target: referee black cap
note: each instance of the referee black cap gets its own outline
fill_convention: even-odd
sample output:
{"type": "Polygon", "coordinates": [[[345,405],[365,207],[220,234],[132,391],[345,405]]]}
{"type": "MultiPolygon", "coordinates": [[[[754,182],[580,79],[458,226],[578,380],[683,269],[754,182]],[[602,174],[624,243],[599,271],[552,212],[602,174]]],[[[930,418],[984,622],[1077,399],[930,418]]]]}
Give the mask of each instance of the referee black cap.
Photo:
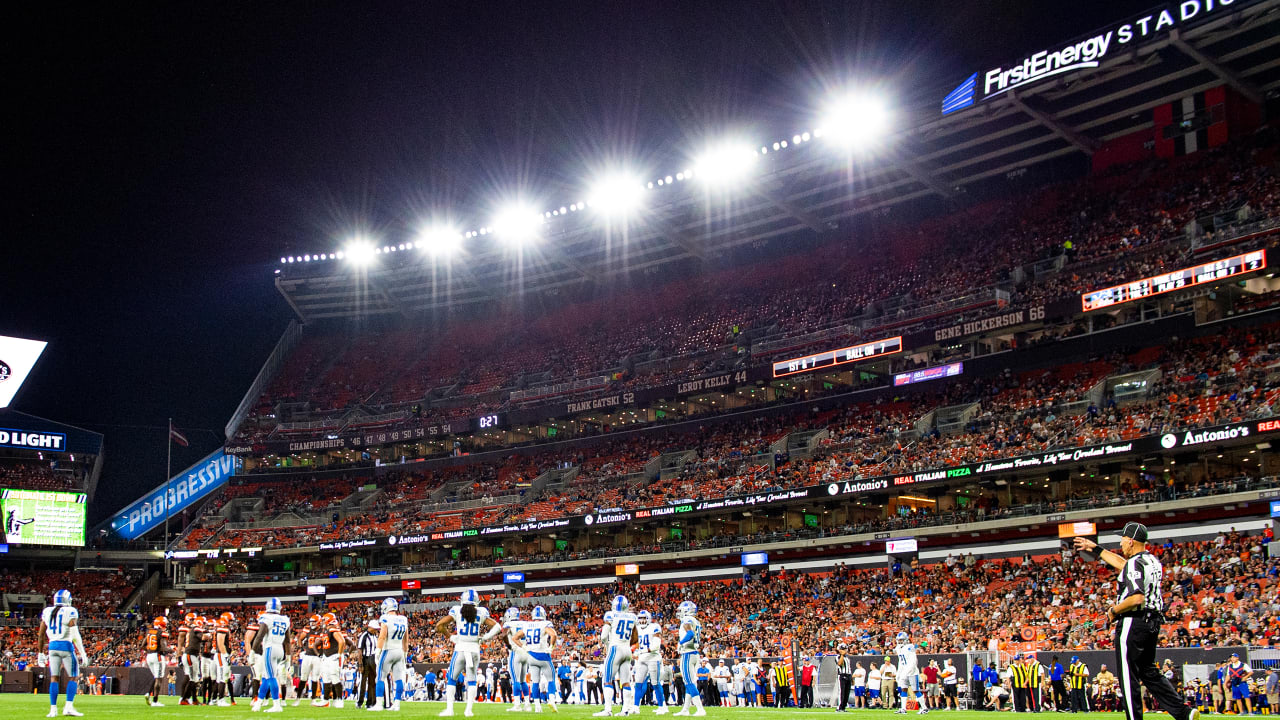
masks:
{"type": "Polygon", "coordinates": [[[1148,538],[1148,532],[1147,527],[1143,524],[1135,522],[1130,522],[1125,525],[1120,536],[1129,538],[1142,543],[1146,543],[1148,538]]]}

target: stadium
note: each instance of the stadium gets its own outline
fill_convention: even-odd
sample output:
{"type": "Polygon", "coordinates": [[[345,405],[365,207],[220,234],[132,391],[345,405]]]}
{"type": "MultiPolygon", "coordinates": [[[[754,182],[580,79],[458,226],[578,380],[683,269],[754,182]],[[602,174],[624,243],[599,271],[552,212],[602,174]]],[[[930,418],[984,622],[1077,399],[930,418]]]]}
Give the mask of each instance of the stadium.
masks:
{"type": "MultiPolygon", "coordinates": [[[[1132,17],[1097,17],[1098,30],[989,67],[963,69],[925,102],[889,99],[868,88],[838,94],[784,135],[724,137],[645,173],[616,168],[581,186],[560,182],[544,204],[511,203],[488,215],[294,242],[256,278],[291,316],[208,453],[124,505],[100,508],[109,435],[19,410],[34,394],[23,382],[62,348],[24,337],[0,337],[0,496],[5,516],[2,703],[32,715],[73,690],[50,669],[60,660],[80,693],[71,713],[203,717],[267,711],[310,717],[373,711],[494,715],[512,710],[587,715],[983,711],[1183,714],[1128,677],[1113,604],[1127,582],[1100,552],[1144,541],[1158,569],[1141,600],[1161,618],[1152,667],[1196,713],[1273,713],[1280,707],[1280,546],[1272,546],[1280,504],[1280,281],[1270,261],[1280,262],[1280,1],[1187,0],[1132,17]],[[68,631],[63,607],[80,615],[68,631]]],[[[170,420],[166,461],[196,438],[170,420]]]]}

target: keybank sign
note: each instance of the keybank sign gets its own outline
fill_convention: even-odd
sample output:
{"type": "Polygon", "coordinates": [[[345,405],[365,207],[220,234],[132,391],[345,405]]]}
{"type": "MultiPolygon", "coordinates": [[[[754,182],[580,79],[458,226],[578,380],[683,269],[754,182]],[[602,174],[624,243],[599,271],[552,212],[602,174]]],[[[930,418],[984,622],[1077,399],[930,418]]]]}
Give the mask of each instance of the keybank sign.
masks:
{"type": "Polygon", "coordinates": [[[1015,89],[1066,73],[1098,66],[1107,55],[1115,53],[1133,43],[1147,40],[1166,33],[1183,23],[1215,13],[1245,0],[1184,0],[1067,45],[1034,53],[1015,65],[990,69],[982,74],[980,83],[971,75],[943,100],[942,114],[948,114],[1015,89]]]}

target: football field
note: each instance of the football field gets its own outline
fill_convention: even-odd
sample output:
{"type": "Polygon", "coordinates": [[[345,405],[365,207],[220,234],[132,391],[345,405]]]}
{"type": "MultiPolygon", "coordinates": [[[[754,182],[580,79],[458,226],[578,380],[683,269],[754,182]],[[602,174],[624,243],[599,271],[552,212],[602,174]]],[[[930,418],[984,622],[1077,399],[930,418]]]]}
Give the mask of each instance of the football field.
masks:
{"type": "MultiPolygon", "coordinates": [[[[247,701],[242,700],[234,707],[179,706],[177,698],[162,697],[163,708],[146,707],[141,696],[91,696],[77,695],[75,706],[86,718],[118,720],[139,720],[143,718],[205,718],[212,717],[241,718],[262,717],[261,713],[252,713],[247,701]]],[[[41,717],[49,711],[48,695],[5,694],[0,697],[0,720],[41,717]]],[[[833,717],[841,716],[830,709],[711,708],[706,711],[709,718],[778,718],[826,715],[833,717]]],[[[369,713],[348,701],[344,709],[313,708],[306,704],[292,708],[291,703],[277,716],[314,719],[343,717],[350,718],[365,716],[369,713]]],[[[433,718],[444,708],[441,702],[403,702],[401,712],[386,715],[433,718]]],[[[545,710],[542,715],[570,720],[588,720],[600,706],[562,706],[558,715],[545,710]]],[[[476,703],[475,717],[491,719],[521,717],[525,714],[508,713],[506,704],[476,703]]],[[[930,715],[951,720],[981,720],[992,717],[993,713],[974,711],[932,711],[930,715]]],[[[886,720],[896,716],[888,710],[865,710],[845,712],[844,717],[879,718],[886,720]]],[[[1081,720],[1114,720],[1122,715],[1115,713],[1089,713],[1075,716],[1081,720]]],[[[652,707],[645,707],[637,717],[649,718],[654,716],[652,707]]],[[[455,705],[455,717],[463,717],[464,704],[455,705]]],[[[1149,713],[1151,718],[1168,717],[1162,713],[1149,713]]],[[[914,712],[905,717],[916,717],[914,712]]]]}

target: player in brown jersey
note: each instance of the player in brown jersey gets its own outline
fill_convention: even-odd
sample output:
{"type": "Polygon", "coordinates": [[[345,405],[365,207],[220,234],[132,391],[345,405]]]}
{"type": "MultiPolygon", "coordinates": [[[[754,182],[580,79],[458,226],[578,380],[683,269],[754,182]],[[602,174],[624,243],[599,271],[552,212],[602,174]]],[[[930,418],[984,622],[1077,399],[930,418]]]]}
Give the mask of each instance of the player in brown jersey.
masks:
{"type": "Polygon", "coordinates": [[[320,678],[324,693],[325,705],[331,703],[338,709],[343,708],[341,668],[343,655],[346,649],[346,638],[333,613],[327,613],[320,620],[320,640],[318,644],[320,655],[320,678]]]}
{"type": "Polygon", "coordinates": [[[164,707],[158,700],[161,686],[166,677],[169,634],[167,630],[167,620],[163,617],[157,617],[147,632],[144,641],[146,653],[145,663],[153,675],[153,681],[152,690],[148,698],[147,704],[152,707],[164,707]]]}
{"type": "Polygon", "coordinates": [[[181,653],[181,665],[185,679],[180,705],[187,705],[198,703],[197,690],[200,683],[200,644],[198,626],[198,616],[194,613],[188,613],[178,629],[178,648],[181,653]]]}
{"type": "Polygon", "coordinates": [[[236,705],[231,672],[231,655],[230,634],[236,617],[231,613],[226,611],[216,620],[214,632],[214,674],[215,686],[214,691],[218,698],[217,705],[224,707],[236,705]]]}

